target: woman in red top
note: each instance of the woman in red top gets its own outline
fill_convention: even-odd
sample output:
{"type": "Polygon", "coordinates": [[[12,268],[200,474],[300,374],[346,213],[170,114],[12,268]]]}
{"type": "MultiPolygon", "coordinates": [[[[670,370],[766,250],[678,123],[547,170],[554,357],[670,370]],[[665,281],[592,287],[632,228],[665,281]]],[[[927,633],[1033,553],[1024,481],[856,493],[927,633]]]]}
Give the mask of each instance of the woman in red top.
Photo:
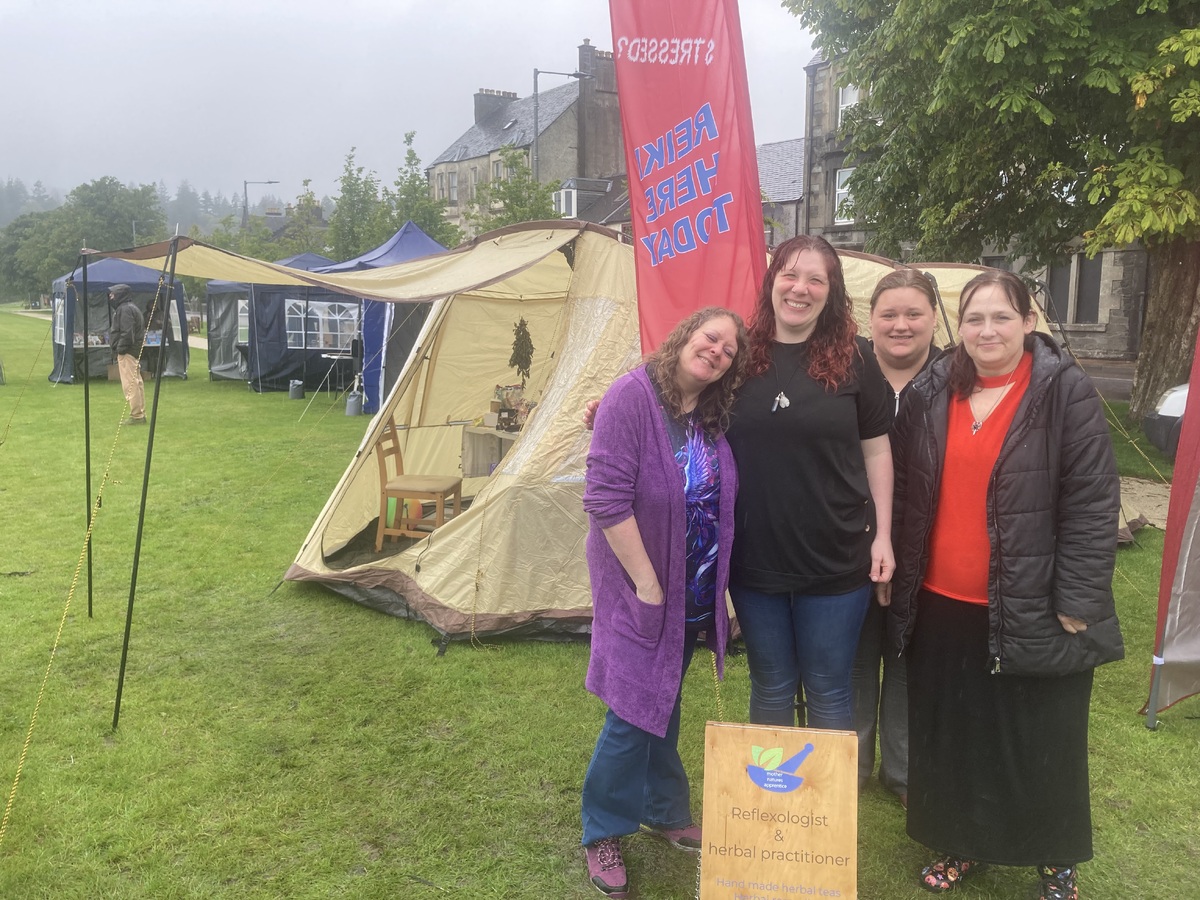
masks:
{"type": "Polygon", "coordinates": [[[904,399],[894,428],[896,569],[888,627],[895,644],[907,652],[910,724],[908,834],[940,855],[921,872],[920,884],[933,893],[947,892],[985,863],[1038,867],[1043,900],[1077,899],[1077,864],[1092,857],[1087,754],[1088,711],[1094,667],[1124,655],[1112,593],[1120,489],[1108,429],[1098,396],[1088,377],[1050,338],[1036,333],[1031,296],[1019,277],[992,271],[969,281],[959,303],[959,345],[916,381],[904,399]]]}

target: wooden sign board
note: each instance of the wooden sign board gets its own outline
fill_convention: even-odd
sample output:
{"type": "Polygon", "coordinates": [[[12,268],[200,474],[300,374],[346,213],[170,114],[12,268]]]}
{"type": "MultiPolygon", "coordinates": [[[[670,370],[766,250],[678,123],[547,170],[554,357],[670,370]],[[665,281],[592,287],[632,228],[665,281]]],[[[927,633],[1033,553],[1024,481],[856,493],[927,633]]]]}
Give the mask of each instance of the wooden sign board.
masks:
{"type": "Polygon", "coordinates": [[[857,736],[852,732],[744,725],[709,721],[706,728],[700,891],[700,900],[798,900],[810,898],[857,898],[857,736]]]}

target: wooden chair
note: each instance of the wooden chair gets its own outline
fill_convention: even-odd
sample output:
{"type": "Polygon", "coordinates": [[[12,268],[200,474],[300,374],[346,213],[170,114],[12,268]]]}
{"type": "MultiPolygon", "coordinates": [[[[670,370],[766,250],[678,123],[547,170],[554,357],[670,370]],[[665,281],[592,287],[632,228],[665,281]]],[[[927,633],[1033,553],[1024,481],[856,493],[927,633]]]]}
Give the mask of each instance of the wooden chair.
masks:
{"type": "Polygon", "coordinates": [[[457,516],[461,511],[461,495],[462,479],[456,476],[424,475],[405,475],[399,433],[393,418],[384,430],[375,447],[381,483],[380,513],[375,545],[376,552],[381,552],[384,536],[423,538],[446,522],[445,505],[448,498],[453,498],[453,515],[457,516]],[[433,501],[435,508],[434,522],[430,523],[424,521],[423,501],[433,501]],[[395,500],[393,525],[388,527],[388,500],[395,500]],[[388,459],[393,462],[389,471],[388,459]]]}

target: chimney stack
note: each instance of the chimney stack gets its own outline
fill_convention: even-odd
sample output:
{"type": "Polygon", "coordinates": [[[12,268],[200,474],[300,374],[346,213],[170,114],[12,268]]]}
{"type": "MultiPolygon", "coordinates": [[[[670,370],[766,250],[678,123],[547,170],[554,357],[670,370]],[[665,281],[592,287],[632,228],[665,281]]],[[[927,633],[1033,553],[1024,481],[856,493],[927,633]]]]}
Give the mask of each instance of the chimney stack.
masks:
{"type": "Polygon", "coordinates": [[[474,96],[474,120],[477,125],[487,119],[513,101],[517,99],[516,93],[509,91],[501,91],[481,88],[474,96]]]}

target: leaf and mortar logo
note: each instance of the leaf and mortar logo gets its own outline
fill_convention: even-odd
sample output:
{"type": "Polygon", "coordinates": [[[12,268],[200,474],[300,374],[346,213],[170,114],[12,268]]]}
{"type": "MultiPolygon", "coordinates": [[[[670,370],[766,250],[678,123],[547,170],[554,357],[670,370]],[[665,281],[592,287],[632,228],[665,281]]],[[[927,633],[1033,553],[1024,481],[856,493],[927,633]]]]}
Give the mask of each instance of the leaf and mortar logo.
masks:
{"type": "Polygon", "coordinates": [[[802,750],[785,761],[783,748],[775,748],[765,749],[759,746],[752,746],[753,764],[747,765],[747,772],[752,782],[763,789],[777,793],[787,793],[799,788],[805,779],[794,773],[814,750],[814,745],[808,742],[802,750]]]}

